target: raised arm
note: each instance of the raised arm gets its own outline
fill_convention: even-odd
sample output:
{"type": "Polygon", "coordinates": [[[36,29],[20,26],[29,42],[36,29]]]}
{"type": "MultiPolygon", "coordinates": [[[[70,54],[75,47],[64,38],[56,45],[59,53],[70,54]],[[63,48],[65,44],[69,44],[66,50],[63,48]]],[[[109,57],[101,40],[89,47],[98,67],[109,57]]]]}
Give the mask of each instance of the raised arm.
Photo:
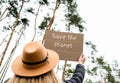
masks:
{"type": "Polygon", "coordinates": [[[82,83],[84,78],[85,73],[85,69],[83,64],[85,63],[86,59],[84,55],[85,54],[81,54],[79,58],[78,63],[76,66],[76,67],[75,71],[71,79],[69,80],[65,80],[64,83],[82,83]]]}

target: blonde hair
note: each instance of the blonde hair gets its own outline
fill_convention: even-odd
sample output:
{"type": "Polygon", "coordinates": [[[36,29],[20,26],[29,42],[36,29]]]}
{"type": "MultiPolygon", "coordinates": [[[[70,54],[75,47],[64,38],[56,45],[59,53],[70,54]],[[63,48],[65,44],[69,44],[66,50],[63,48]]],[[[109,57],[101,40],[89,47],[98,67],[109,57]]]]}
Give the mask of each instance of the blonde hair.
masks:
{"type": "Polygon", "coordinates": [[[9,80],[8,83],[62,83],[57,77],[54,72],[53,70],[49,71],[48,73],[35,77],[22,77],[15,75],[14,76],[14,77],[9,80]]]}

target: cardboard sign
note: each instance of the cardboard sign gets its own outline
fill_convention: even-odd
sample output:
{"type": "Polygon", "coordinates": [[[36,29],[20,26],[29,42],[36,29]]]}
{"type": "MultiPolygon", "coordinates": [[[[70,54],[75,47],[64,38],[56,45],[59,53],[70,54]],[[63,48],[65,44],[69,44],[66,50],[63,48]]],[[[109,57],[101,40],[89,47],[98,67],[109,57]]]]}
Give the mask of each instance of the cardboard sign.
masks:
{"type": "Polygon", "coordinates": [[[84,35],[82,34],[78,34],[63,32],[58,32],[54,31],[46,30],[45,37],[44,45],[47,49],[51,49],[55,51],[59,54],[60,60],[65,60],[74,61],[78,61],[78,59],[80,55],[83,51],[83,39],[84,35]]]}

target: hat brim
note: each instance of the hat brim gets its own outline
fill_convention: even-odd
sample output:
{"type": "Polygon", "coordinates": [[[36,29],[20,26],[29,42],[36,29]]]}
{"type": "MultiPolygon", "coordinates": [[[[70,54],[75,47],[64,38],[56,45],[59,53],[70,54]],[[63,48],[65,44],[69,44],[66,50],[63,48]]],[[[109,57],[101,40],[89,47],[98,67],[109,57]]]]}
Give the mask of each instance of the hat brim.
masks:
{"type": "Polygon", "coordinates": [[[59,62],[59,58],[58,54],[54,51],[49,49],[47,49],[48,53],[48,60],[46,62],[38,64],[39,65],[29,65],[29,67],[25,66],[27,65],[22,62],[22,57],[20,56],[18,56],[15,60],[12,65],[12,69],[15,74],[19,76],[28,77],[32,77],[41,75],[48,72],[54,68],[58,63],[59,62]]]}

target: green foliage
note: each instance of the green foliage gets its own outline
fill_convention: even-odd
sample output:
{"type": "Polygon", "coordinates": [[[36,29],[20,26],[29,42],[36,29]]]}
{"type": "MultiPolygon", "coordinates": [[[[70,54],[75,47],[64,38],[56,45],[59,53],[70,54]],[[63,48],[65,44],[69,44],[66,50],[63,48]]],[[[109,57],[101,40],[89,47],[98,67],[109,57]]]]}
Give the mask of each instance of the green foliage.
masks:
{"type": "Polygon", "coordinates": [[[7,30],[5,31],[10,30],[10,28],[5,26],[3,26],[3,31],[5,30],[7,30]]]}
{"type": "Polygon", "coordinates": [[[89,79],[90,79],[93,77],[98,77],[98,76],[102,79],[96,80],[92,80],[92,82],[99,83],[104,83],[102,82],[109,83],[116,83],[120,82],[120,78],[119,80],[120,76],[118,74],[119,69],[119,65],[118,65],[117,61],[112,62],[115,64],[111,64],[108,62],[106,62],[103,56],[99,56],[95,54],[97,53],[96,46],[93,44],[92,44],[91,40],[90,42],[86,42],[86,46],[87,44],[89,46],[91,51],[92,51],[91,56],[89,54],[90,65],[88,65],[86,70],[89,77],[86,79],[86,83],[89,83],[89,79]],[[89,78],[90,76],[91,78],[89,78]]]}
{"type": "Polygon", "coordinates": [[[49,4],[48,0],[41,0],[43,1],[40,0],[39,3],[39,4],[44,5],[48,5],[49,4]]]}
{"type": "Polygon", "coordinates": [[[88,41],[84,43],[88,46],[88,49],[89,47],[91,51],[91,55],[93,55],[97,52],[96,45],[94,45],[91,41],[88,41]]]}
{"type": "Polygon", "coordinates": [[[68,63],[66,66],[66,68],[65,72],[64,77],[66,80],[70,78],[75,70],[76,69],[72,68],[72,64],[68,63]]]}
{"type": "Polygon", "coordinates": [[[22,18],[21,21],[23,25],[28,25],[29,27],[29,22],[28,24],[29,20],[26,18],[22,18]]]}
{"type": "Polygon", "coordinates": [[[92,67],[90,70],[89,66],[86,70],[87,74],[90,75],[97,75],[97,72],[96,74],[98,67],[94,66],[96,67],[92,67]]]}
{"type": "Polygon", "coordinates": [[[30,13],[35,14],[34,9],[31,7],[26,10],[29,14],[30,13]]]}
{"type": "MultiPolygon", "coordinates": [[[[112,70],[109,64],[105,65],[104,64],[103,69],[104,69],[109,73],[111,73],[112,70]]],[[[101,65],[101,64],[100,63],[100,65],[101,65]]]]}
{"type": "Polygon", "coordinates": [[[49,17],[44,17],[44,18],[40,25],[39,24],[39,29],[43,30],[43,28],[44,30],[46,26],[47,28],[47,25],[49,22],[51,18],[49,17]]]}
{"type": "Polygon", "coordinates": [[[96,59],[98,64],[100,65],[104,65],[105,64],[104,60],[102,56],[101,56],[97,58],[96,59]]]}
{"type": "Polygon", "coordinates": [[[88,79],[85,79],[87,80],[83,83],[93,83],[92,80],[88,79]]]}
{"type": "Polygon", "coordinates": [[[73,28],[73,26],[77,27],[81,33],[82,31],[83,33],[84,28],[85,27],[81,24],[86,22],[80,17],[78,11],[77,13],[77,8],[78,4],[73,0],[61,0],[61,4],[62,3],[67,7],[67,11],[65,15],[66,18],[65,18],[68,23],[66,25],[69,31],[70,31],[71,28],[73,28]]]}
{"type": "Polygon", "coordinates": [[[120,79],[120,68],[118,71],[117,69],[118,74],[117,77],[118,75],[120,79]]]}
{"type": "Polygon", "coordinates": [[[0,4],[5,3],[5,0],[0,0],[0,4]]]}
{"type": "Polygon", "coordinates": [[[113,75],[110,73],[108,73],[107,76],[108,82],[115,83],[115,79],[113,75]]]}
{"type": "Polygon", "coordinates": [[[8,9],[11,16],[12,15],[13,17],[17,17],[18,13],[18,8],[17,10],[18,2],[16,1],[9,1],[9,5],[10,5],[8,9]]]}

